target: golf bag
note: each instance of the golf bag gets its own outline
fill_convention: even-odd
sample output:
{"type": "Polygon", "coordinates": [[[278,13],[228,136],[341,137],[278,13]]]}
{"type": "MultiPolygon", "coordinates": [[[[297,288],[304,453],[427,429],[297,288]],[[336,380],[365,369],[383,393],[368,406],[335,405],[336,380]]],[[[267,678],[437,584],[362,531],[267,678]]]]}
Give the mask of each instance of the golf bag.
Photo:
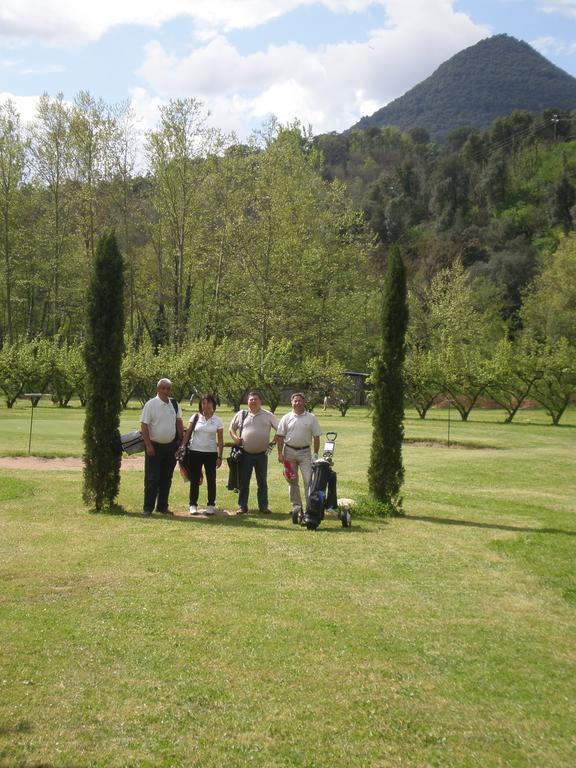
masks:
{"type": "Polygon", "coordinates": [[[325,510],[330,509],[336,509],[337,505],[337,476],[329,462],[325,459],[320,459],[312,463],[312,476],[303,523],[310,530],[317,528],[324,518],[325,510]]]}
{"type": "Polygon", "coordinates": [[[304,526],[309,530],[316,530],[324,518],[326,510],[330,512],[340,519],[343,527],[351,527],[351,518],[349,509],[338,509],[337,490],[337,476],[333,468],[334,445],[338,434],[330,431],[327,435],[322,458],[312,462],[312,476],[306,500],[306,510],[302,512],[293,512],[292,523],[304,526]]]}
{"type": "Polygon", "coordinates": [[[145,450],[144,440],[140,431],[134,431],[120,436],[121,450],[130,455],[141,452],[145,450]]]}

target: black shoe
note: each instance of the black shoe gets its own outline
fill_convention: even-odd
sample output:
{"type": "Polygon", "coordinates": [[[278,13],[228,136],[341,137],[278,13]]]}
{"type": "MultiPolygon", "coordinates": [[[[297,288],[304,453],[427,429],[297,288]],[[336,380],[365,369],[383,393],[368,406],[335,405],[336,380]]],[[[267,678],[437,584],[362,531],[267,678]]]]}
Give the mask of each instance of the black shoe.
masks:
{"type": "Polygon", "coordinates": [[[158,511],[163,515],[169,516],[173,516],[174,514],[172,511],[168,510],[156,510],[158,511]]]}
{"type": "Polygon", "coordinates": [[[236,515],[240,515],[247,514],[248,512],[248,508],[246,507],[239,507],[236,512],[236,515]]]}
{"type": "Polygon", "coordinates": [[[144,509],[142,512],[142,513],[144,517],[148,517],[152,515],[152,512],[149,510],[144,509]]]}
{"type": "Polygon", "coordinates": [[[259,510],[259,512],[262,514],[271,514],[271,510],[268,508],[264,508],[259,510]]]}

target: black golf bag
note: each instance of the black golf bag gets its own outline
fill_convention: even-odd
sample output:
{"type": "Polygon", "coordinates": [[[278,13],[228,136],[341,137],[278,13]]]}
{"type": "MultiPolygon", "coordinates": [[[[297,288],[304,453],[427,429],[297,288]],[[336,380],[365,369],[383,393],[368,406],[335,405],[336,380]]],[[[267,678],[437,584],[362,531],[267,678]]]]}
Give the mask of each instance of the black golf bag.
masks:
{"type": "Polygon", "coordinates": [[[318,527],[324,518],[325,510],[330,509],[336,509],[337,505],[337,476],[329,462],[325,459],[320,459],[312,463],[312,476],[303,523],[309,529],[314,529],[318,527]]]}
{"type": "Polygon", "coordinates": [[[306,511],[293,513],[293,523],[303,525],[309,530],[316,530],[324,518],[326,511],[330,511],[341,520],[343,527],[350,527],[351,523],[350,513],[348,509],[338,510],[337,489],[337,476],[333,468],[334,444],[338,433],[331,432],[327,434],[322,458],[312,462],[312,475],[306,501],[306,511]]]}

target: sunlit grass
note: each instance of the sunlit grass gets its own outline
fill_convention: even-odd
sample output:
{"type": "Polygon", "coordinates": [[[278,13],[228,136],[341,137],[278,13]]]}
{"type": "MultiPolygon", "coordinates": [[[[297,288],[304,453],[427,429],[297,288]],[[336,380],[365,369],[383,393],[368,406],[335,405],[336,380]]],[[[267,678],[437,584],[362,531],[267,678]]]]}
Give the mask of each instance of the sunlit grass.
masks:
{"type": "MultiPolygon", "coordinates": [[[[270,462],[271,516],[204,520],[141,518],[142,472],[123,471],[120,500],[126,515],[89,515],[80,502],[81,472],[0,470],[0,627],[0,765],[11,766],[347,766],[570,766],[576,760],[576,619],[574,615],[576,535],[576,417],[573,409],[562,428],[549,427],[542,412],[522,412],[529,424],[503,425],[500,413],[473,411],[470,423],[451,422],[451,440],[468,448],[434,444],[447,436],[447,412],[435,410],[424,423],[408,414],[406,435],[422,442],[406,444],[405,519],[354,519],[350,531],[329,519],[313,534],[289,523],[286,487],[278,463],[270,462]]],[[[335,413],[318,413],[323,429],[337,429],[336,462],[341,496],[364,494],[371,425],[365,410],[354,410],[344,419],[335,413]]],[[[39,408],[35,414],[33,441],[56,443],[58,456],[81,453],[81,410],[39,408]]],[[[0,410],[0,454],[17,453],[15,442],[29,415],[24,404],[20,412],[0,410]]],[[[179,513],[185,511],[187,486],[175,475],[171,506],[179,513]]],[[[233,508],[236,498],[219,475],[218,503],[233,508]]],[[[126,430],[138,424],[138,408],[122,416],[126,430]]]]}

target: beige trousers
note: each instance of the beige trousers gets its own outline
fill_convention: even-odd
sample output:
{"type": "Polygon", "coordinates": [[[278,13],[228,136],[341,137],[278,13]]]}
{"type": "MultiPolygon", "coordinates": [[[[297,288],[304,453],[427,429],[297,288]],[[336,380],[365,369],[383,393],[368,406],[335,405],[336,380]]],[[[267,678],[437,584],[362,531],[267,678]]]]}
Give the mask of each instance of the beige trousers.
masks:
{"type": "Polygon", "coordinates": [[[289,485],[289,499],[293,509],[297,507],[302,508],[302,499],[300,491],[298,469],[302,476],[304,491],[304,499],[307,499],[309,485],[311,480],[312,470],[311,451],[309,447],[299,450],[295,450],[286,445],[284,448],[284,455],[286,459],[290,464],[295,474],[295,479],[287,481],[289,485]]]}

